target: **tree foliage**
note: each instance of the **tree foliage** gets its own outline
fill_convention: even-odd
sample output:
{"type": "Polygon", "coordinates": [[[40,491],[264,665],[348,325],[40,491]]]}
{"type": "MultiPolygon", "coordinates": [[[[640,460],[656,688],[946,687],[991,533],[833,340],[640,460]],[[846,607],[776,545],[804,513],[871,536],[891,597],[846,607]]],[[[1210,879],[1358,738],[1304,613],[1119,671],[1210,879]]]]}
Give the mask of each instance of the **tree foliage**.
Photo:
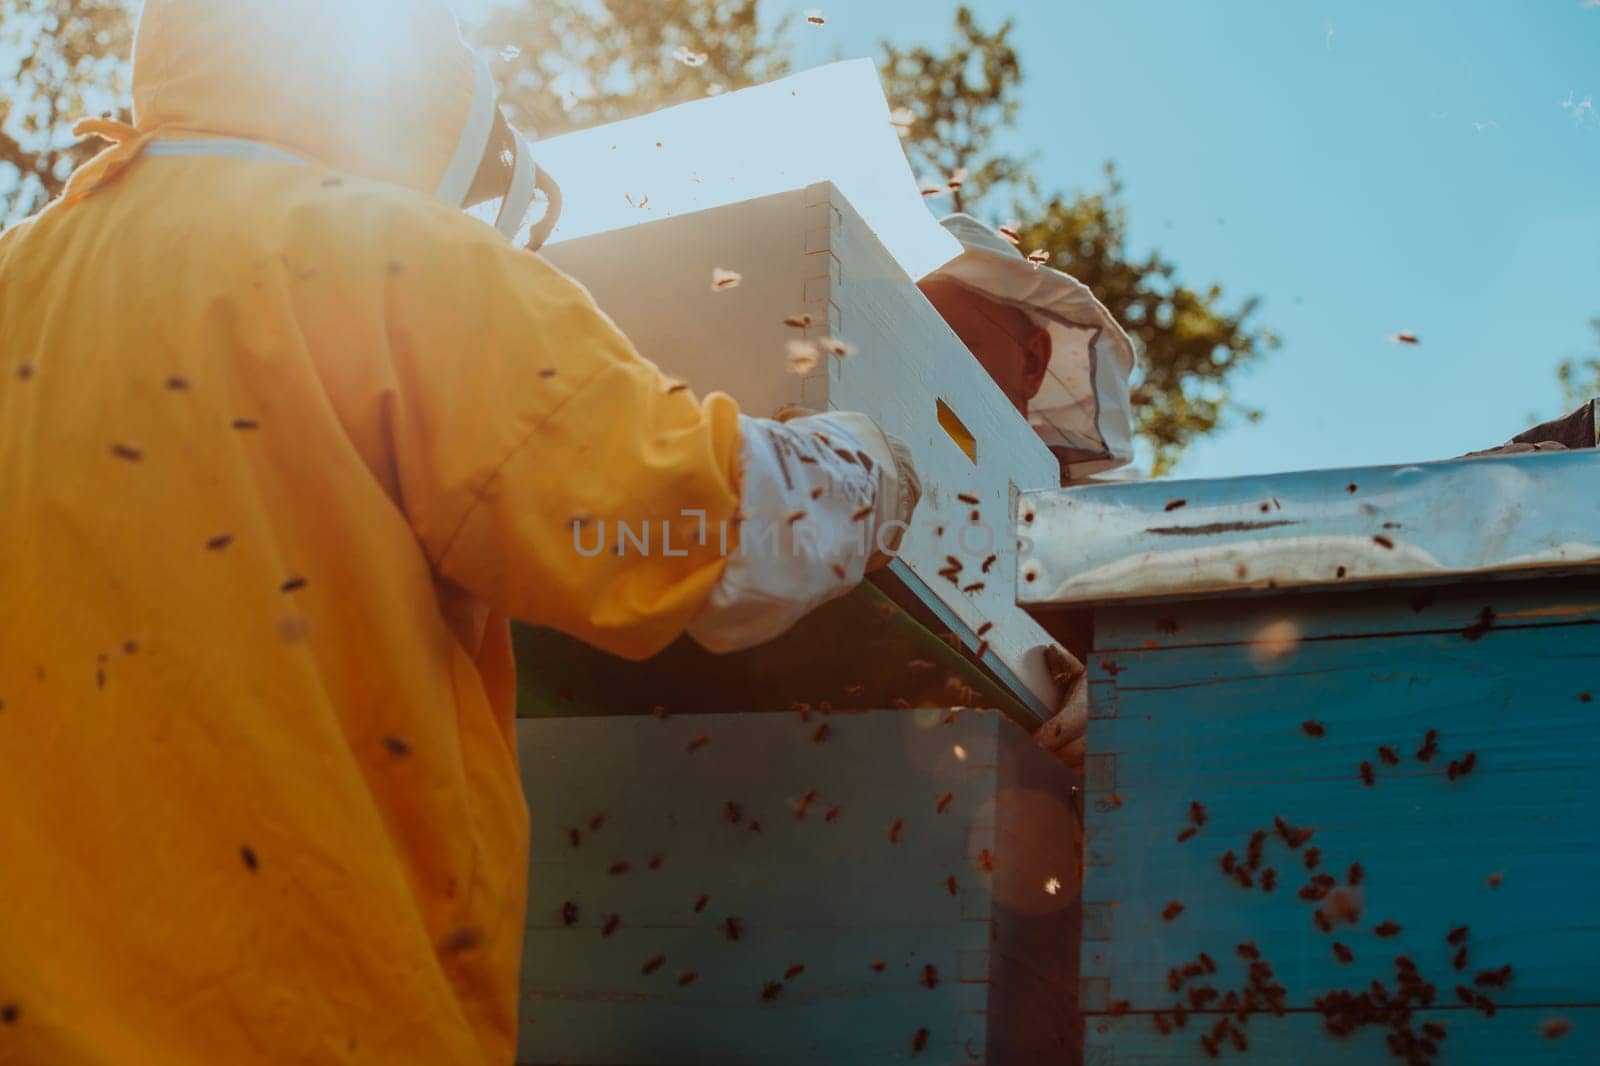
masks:
{"type": "Polygon", "coordinates": [[[497,10],[471,30],[474,40],[499,55],[496,74],[511,121],[545,136],[626,118],[720,92],[772,80],[789,72],[786,50],[757,21],[757,0],[597,0],[586,5],[565,0],[526,0],[497,10]]]}
{"type": "MultiPolygon", "coordinates": [[[[905,145],[915,170],[944,182],[961,177],[950,195],[954,209],[981,212],[989,202],[1009,197],[1025,250],[1048,250],[1055,264],[1086,282],[1138,340],[1144,365],[1135,385],[1139,432],[1153,448],[1156,474],[1168,471],[1189,443],[1222,427],[1231,413],[1252,416],[1229,399],[1231,375],[1277,343],[1270,333],[1251,326],[1255,300],[1227,302],[1216,284],[1193,288],[1179,282],[1175,266],[1156,251],[1136,253],[1127,246],[1127,207],[1122,186],[1108,165],[1106,185],[1097,191],[1041,194],[1028,160],[1005,152],[999,141],[1018,117],[1024,73],[1014,42],[1012,20],[988,30],[965,5],[956,12],[952,38],[942,45],[883,46],[882,72],[891,101],[914,115],[905,145]]],[[[763,25],[756,0],[521,0],[496,6],[468,32],[492,58],[512,121],[546,136],[781,77],[790,68],[782,25],[763,25]]],[[[0,220],[16,220],[43,205],[95,146],[72,137],[71,122],[84,115],[126,111],[132,28],[129,0],[0,0],[0,220]]],[[[1564,380],[1599,371],[1592,362],[1570,364],[1564,380]]]]}
{"type": "Polygon", "coordinates": [[[1020,107],[1016,95],[1022,80],[1020,60],[1010,38],[1015,24],[1009,19],[993,32],[984,31],[969,7],[961,6],[955,16],[954,39],[947,50],[937,51],[922,44],[900,49],[884,42],[881,70],[887,94],[896,104],[909,107],[917,119],[905,136],[906,151],[914,169],[932,184],[948,186],[955,211],[963,211],[1000,186],[1034,188],[1024,160],[999,152],[994,144],[997,133],[1013,125],[1020,107]]]}
{"type": "Polygon", "coordinates": [[[87,115],[126,113],[133,20],[127,0],[0,0],[0,151],[0,225],[16,221],[40,208],[58,192],[72,170],[97,149],[98,140],[82,141],[71,134],[72,123],[87,115]]]}
{"type": "Polygon", "coordinates": [[[1595,333],[1596,347],[1596,356],[1584,359],[1570,358],[1563,361],[1557,368],[1557,378],[1562,389],[1565,410],[1572,410],[1591,398],[1600,397],[1600,318],[1594,318],[1590,323],[1595,333]]]}
{"type": "Polygon", "coordinates": [[[1250,326],[1258,301],[1248,298],[1229,306],[1219,284],[1193,288],[1179,281],[1176,266],[1157,251],[1136,253],[1127,246],[1128,221],[1124,189],[1113,166],[1106,164],[1106,185],[1098,191],[1041,194],[1025,163],[1003,152],[995,141],[1014,120],[1023,72],[1010,40],[1014,25],[1008,20],[992,31],[983,29],[968,6],[956,12],[953,44],[943,54],[918,45],[904,50],[885,44],[884,81],[892,102],[910,109],[916,120],[908,147],[912,160],[948,173],[965,167],[965,180],[951,193],[954,209],[980,212],[992,194],[1009,193],[1022,249],[1049,252],[1051,264],[1084,281],[1133,336],[1141,354],[1141,369],[1135,381],[1136,429],[1153,450],[1153,475],[1168,473],[1190,443],[1223,427],[1230,412],[1253,420],[1260,414],[1232,403],[1229,386],[1233,374],[1279,344],[1271,332],[1250,326]]]}
{"type": "Polygon", "coordinates": [[[1213,284],[1197,290],[1178,281],[1176,266],[1155,250],[1136,256],[1126,247],[1127,217],[1122,185],[1113,166],[1107,164],[1105,189],[1017,205],[1017,213],[1026,220],[1018,230],[1023,248],[1050,252],[1051,263],[1085,283],[1133,337],[1142,358],[1132,391],[1136,429],[1153,450],[1152,475],[1167,474],[1190,443],[1223,427],[1230,411],[1254,421],[1261,414],[1231,402],[1229,388],[1230,375],[1280,343],[1273,333],[1247,324],[1258,304],[1252,297],[1226,307],[1221,286],[1213,284]]]}

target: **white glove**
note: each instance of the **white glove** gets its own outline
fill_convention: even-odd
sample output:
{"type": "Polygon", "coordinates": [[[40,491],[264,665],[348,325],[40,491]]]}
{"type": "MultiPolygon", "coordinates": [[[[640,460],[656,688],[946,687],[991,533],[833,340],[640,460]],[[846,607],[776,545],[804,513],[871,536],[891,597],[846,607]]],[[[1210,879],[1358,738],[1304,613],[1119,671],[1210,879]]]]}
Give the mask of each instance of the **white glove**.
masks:
{"type": "Polygon", "coordinates": [[[782,422],[741,417],[740,509],[743,519],[738,552],[730,556],[705,605],[687,629],[690,636],[711,651],[726,652],[756,645],[781,634],[812,609],[853,589],[871,566],[883,566],[900,543],[921,491],[906,448],[861,414],[839,413],[795,418],[782,422]]]}
{"type": "Polygon", "coordinates": [[[868,416],[854,412],[831,412],[824,415],[813,415],[789,420],[786,425],[828,438],[828,434],[842,428],[850,433],[877,468],[878,482],[871,543],[876,549],[868,562],[867,571],[871,572],[887,564],[902,542],[911,517],[921,497],[920,479],[914,468],[910,451],[902,441],[884,431],[868,416]]]}
{"type": "Polygon", "coordinates": [[[1047,666],[1058,688],[1059,698],[1057,713],[1036,731],[1035,737],[1042,746],[1054,753],[1058,760],[1081,772],[1085,755],[1088,711],[1088,682],[1083,665],[1058,645],[1048,645],[1044,653],[1047,666]]]}

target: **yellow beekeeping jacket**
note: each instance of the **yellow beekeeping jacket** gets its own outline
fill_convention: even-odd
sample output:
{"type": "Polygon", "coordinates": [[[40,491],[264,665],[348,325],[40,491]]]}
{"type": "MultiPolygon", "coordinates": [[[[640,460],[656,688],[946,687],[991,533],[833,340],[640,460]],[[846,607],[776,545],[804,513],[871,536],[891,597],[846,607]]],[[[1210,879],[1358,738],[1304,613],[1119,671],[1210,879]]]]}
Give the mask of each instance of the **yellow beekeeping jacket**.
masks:
{"type": "Polygon", "coordinates": [[[326,0],[147,0],[136,50],[134,131],[89,165],[61,201],[0,237],[0,1062],[59,1064],[496,1063],[512,1062],[517,1022],[528,816],[518,781],[507,616],[544,623],[626,656],[659,650],[686,626],[717,580],[722,561],[688,535],[699,516],[681,517],[673,554],[580,554],[572,523],[672,519],[702,509],[714,525],[736,510],[737,409],[720,395],[699,402],[641,359],[578,285],[432,195],[454,149],[473,84],[472,58],[435,0],[384,0],[392,41],[339,37],[349,8],[326,0]],[[150,142],[238,139],[267,144],[305,161],[149,154],[150,142]]]}

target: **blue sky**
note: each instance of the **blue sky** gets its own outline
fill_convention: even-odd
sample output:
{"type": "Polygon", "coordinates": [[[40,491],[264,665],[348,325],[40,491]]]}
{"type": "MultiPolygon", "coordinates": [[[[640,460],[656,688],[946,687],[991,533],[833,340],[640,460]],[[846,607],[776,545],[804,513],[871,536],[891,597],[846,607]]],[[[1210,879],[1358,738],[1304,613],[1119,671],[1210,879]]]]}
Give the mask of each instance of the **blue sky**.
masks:
{"type": "MultiPolygon", "coordinates": [[[[1116,160],[1126,183],[1135,250],[1160,246],[1190,283],[1222,282],[1230,293],[1263,297],[1259,321],[1283,335],[1284,346],[1238,380],[1237,398],[1267,412],[1259,424],[1240,423],[1189,451],[1176,476],[1195,477],[1438,458],[1499,443],[1538,417],[1562,413],[1553,367],[1564,356],[1593,353],[1589,319],[1600,315],[1600,117],[1581,102],[1600,97],[1600,5],[1577,0],[1425,0],[1306,3],[1299,0],[1039,0],[1002,4],[976,0],[985,25],[1014,16],[1027,83],[1011,149],[1037,154],[1036,174],[1047,187],[1094,187],[1104,160],[1116,160]],[[1399,329],[1416,331],[1422,346],[1407,348],[1386,340],[1399,329]]],[[[766,13],[821,8],[827,24],[793,28],[800,66],[877,53],[877,40],[945,42],[955,2],[891,0],[837,4],[764,0],[766,13]]]]}

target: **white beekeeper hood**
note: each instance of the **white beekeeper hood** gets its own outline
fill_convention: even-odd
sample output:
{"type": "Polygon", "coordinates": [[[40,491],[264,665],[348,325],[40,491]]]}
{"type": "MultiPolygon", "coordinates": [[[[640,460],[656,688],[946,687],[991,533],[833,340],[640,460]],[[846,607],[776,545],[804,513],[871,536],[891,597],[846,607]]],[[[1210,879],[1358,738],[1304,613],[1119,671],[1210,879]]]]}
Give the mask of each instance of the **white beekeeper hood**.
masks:
{"type": "Polygon", "coordinates": [[[1040,390],[1029,404],[1029,422],[1061,463],[1064,477],[1076,479],[1124,465],[1132,460],[1132,410],[1128,383],[1137,361],[1131,338],[1083,283],[1060,271],[1031,263],[997,231],[966,214],[952,214],[940,223],[962,243],[964,253],[928,275],[956,282],[992,300],[1021,309],[1052,335],[1053,354],[1040,390]]]}

